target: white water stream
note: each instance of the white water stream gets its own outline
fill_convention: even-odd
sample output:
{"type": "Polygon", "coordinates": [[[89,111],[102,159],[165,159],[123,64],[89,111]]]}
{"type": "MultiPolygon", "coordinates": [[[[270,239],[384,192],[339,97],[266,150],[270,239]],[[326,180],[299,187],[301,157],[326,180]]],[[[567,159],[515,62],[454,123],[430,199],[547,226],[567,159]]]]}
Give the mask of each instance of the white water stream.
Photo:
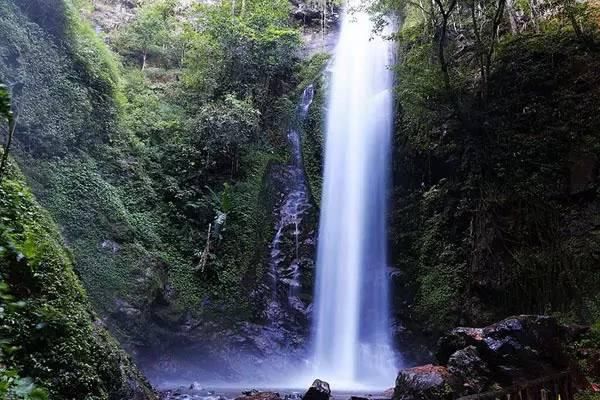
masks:
{"type": "Polygon", "coordinates": [[[351,13],[344,16],[339,42],[336,48],[328,104],[324,182],[321,210],[317,262],[317,284],[315,304],[314,375],[329,382],[334,388],[391,387],[395,379],[397,363],[391,346],[388,295],[386,215],[387,193],[393,112],[392,93],[393,78],[389,67],[392,61],[391,42],[372,34],[373,26],[368,16],[360,13],[351,13]]]}

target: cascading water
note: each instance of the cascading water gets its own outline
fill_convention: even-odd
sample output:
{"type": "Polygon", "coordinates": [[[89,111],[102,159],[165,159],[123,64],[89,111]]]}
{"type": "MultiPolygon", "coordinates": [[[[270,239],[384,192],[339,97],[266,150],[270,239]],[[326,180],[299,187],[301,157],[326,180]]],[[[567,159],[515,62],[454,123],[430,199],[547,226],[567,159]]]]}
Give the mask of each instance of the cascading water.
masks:
{"type": "Polygon", "coordinates": [[[324,180],[317,259],[317,272],[314,361],[317,376],[328,381],[336,388],[373,387],[390,387],[394,381],[397,364],[391,347],[388,298],[386,216],[386,194],[388,179],[388,166],[393,110],[391,89],[393,81],[389,66],[393,60],[390,42],[373,34],[373,26],[368,15],[356,12],[345,15],[342,25],[339,42],[335,52],[328,108],[324,180]]]}
{"type": "Polygon", "coordinates": [[[305,119],[313,99],[314,91],[313,86],[309,85],[303,92],[302,97],[298,105],[296,114],[297,120],[289,129],[287,135],[291,153],[291,163],[278,167],[277,172],[286,183],[281,193],[282,197],[277,210],[275,230],[275,234],[270,247],[269,275],[271,298],[267,312],[269,321],[273,326],[292,326],[293,313],[306,314],[306,306],[299,298],[301,267],[299,250],[302,220],[312,206],[309,197],[309,191],[302,163],[301,142],[299,124],[305,119]],[[282,249],[282,242],[291,237],[294,243],[292,256],[282,249]]]}

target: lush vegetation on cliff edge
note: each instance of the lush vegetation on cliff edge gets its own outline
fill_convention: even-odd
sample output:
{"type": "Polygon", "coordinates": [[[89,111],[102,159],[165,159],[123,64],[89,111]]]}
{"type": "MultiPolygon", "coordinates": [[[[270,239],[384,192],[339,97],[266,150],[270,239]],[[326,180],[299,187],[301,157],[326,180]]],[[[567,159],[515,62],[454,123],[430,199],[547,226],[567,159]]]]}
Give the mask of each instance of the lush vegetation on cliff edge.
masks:
{"type": "MultiPolygon", "coordinates": [[[[146,1],[105,37],[107,46],[80,15],[93,9],[83,0],[14,0],[0,4],[0,77],[12,87],[19,116],[15,154],[35,195],[60,226],[90,300],[122,342],[142,360],[147,349],[157,352],[187,340],[208,354],[214,341],[226,346],[241,321],[261,322],[261,301],[253,301],[263,278],[267,242],[272,236],[271,216],[261,199],[269,163],[286,161],[285,129],[302,87],[316,78],[328,58],[321,55],[303,63],[296,57],[300,37],[288,18],[288,1],[252,0],[186,7],[169,0],[146,1]]],[[[600,65],[594,3],[439,0],[426,3],[382,1],[376,10],[397,12],[405,19],[398,33],[397,97],[398,104],[391,245],[397,319],[433,335],[456,324],[485,324],[511,313],[545,312],[588,323],[599,319],[598,231],[599,80],[595,73],[600,65]]],[[[307,173],[316,202],[320,197],[323,89],[318,91],[307,121],[303,152],[307,173]]]]}
{"type": "MultiPolygon", "coordinates": [[[[52,399],[84,398],[101,400],[130,398],[153,399],[154,395],[148,384],[108,332],[89,304],[86,294],[73,269],[72,256],[65,248],[58,230],[51,217],[37,204],[16,167],[12,166],[2,180],[0,188],[0,284],[2,288],[2,302],[0,316],[0,340],[7,345],[3,348],[0,369],[1,382],[9,370],[16,371],[22,376],[33,377],[35,383],[46,389],[52,399]]],[[[35,388],[27,381],[13,381],[18,386],[3,394],[11,398],[44,398],[43,391],[35,388]]]]}
{"type": "Polygon", "coordinates": [[[17,0],[0,3],[0,78],[12,88],[19,119],[14,153],[36,197],[58,223],[73,256],[76,269],[95,307],[129,350],[150,349],[157,352],[180,339],[176,335],[194,323],[198,337],[209,338],[215,326],[195,324],[198,319],[215,321],[216,327],[230,326],[238,321],[261,320],[260,310],[247,300],[261,282],[267,241],[273,227],[265,223],[263,205],[259,200],[267,164],[287,159],[284,130],[302,86],[315,77],[324,60],[323,56],[304,66],[297,57],[299,34],[289,21],[289,2],[254,0],[239,4],[227,2],[183,8],[176,1],[156,0],[134,9],[134,17],[106,35],[107,46],[81,16],[93,9],[85,0],[17,0]]]}
{"type": "Polygon", "coordinates": [[[599,319],[598,228],[598,156],[600,148],[599,85],[597,71],[600,64],[596,12],[593,3],[544,2],[540,4],[500,1],[441,1],[426,4],[410,2],[384,2],[384,10],[395,9],[403,14],[406,22],[396,36],[399,46],[397,73],[398,110],[395,160],[392,235],[393,262],[397,267],[396,308],[400,321],[431,334],[459,324],[484,325],[512,313],[551,313],[566,319],[590,323],[599,319]]]}

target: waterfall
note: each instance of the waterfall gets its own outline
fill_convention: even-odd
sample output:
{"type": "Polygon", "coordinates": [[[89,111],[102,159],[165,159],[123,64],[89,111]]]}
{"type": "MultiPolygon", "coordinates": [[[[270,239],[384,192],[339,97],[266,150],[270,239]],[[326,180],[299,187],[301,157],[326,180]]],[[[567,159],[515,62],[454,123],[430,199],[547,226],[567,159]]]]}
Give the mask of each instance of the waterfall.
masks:
{"type": "Polygon", "coordinates": [[[296,111],[296,122],[289,127],[287,134],[291,155],[291,162],[280,166],[271,173],[280,177],[279,181],[285,181],[281,188],[281,199],[277,202],[275,234],[270,246],[269,276],[269,283],[270,299],[267,311],[267,317],[272,327],[293,326],[294,314],[306,315],[306,307],[304,303],[299,297],[301,285],[301,262],[299,253],[302,220],[312,206],[309,197],[309,191],[302,163],[300,125],[306,117],[314,95],[313,85],[309,85],[303,92],[296,111]],[[282,249],[282,243],[291,236],[294,244],[293,254],[282,249]]]}
{"type": "Polygon", "coordinates": [[[391,91],[393,80],[389,66],[392,61],[392,49],[389,41],[373,34],[373,26],[368,15],[356,12],[345,15],[342,24],[339,41],[335,51],[328,105],[324,181],[319,233],[314,328],[314,362],[317,376],[328,381],[336,388],[348,388],[360,386],[389,387],[393,385],[397,366],[391,346],[388,295],[386,209],[393,108],[391,91]]]}

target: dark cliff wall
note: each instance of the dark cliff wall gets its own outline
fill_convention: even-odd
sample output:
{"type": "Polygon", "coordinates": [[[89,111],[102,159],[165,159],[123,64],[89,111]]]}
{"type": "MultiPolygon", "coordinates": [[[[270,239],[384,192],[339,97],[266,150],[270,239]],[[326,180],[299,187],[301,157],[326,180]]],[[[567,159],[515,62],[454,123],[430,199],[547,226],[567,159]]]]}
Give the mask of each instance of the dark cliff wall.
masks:
{"type": "MultiPolygon", "coordinates": [[[[598,214],[599,196],[598,156],[600,149],[600,81],[596,72],[600,64],[600,49],[586,45],[569,32],[549,31],[542,34],[520,34],[502,43],[493,67],[488,103],[484,110],[473,108],[470,115],[478,120],[477,130],[460,122],[447,97],[433,95],[424,103],[401,94],[395,162],[391,245],[394,265],[399,269],[395,279],[395,310],[410,332],[423,332],[433,340],[439,331],[458,324],[482,325],[514,313],[551,313],[566,319],[589,323],[598,320],[600,277],[597,270],[600,243],[598,214]]],[[[418,44],[406,42],[400,50],[405,62],[399,69],[399,88],[410,91],[412,83],[402,83],[426,60],[414,56],[421,51],[418,44]]],[[[424,78],[428,71],[422,70],[417,76],[424,78]]]]}

